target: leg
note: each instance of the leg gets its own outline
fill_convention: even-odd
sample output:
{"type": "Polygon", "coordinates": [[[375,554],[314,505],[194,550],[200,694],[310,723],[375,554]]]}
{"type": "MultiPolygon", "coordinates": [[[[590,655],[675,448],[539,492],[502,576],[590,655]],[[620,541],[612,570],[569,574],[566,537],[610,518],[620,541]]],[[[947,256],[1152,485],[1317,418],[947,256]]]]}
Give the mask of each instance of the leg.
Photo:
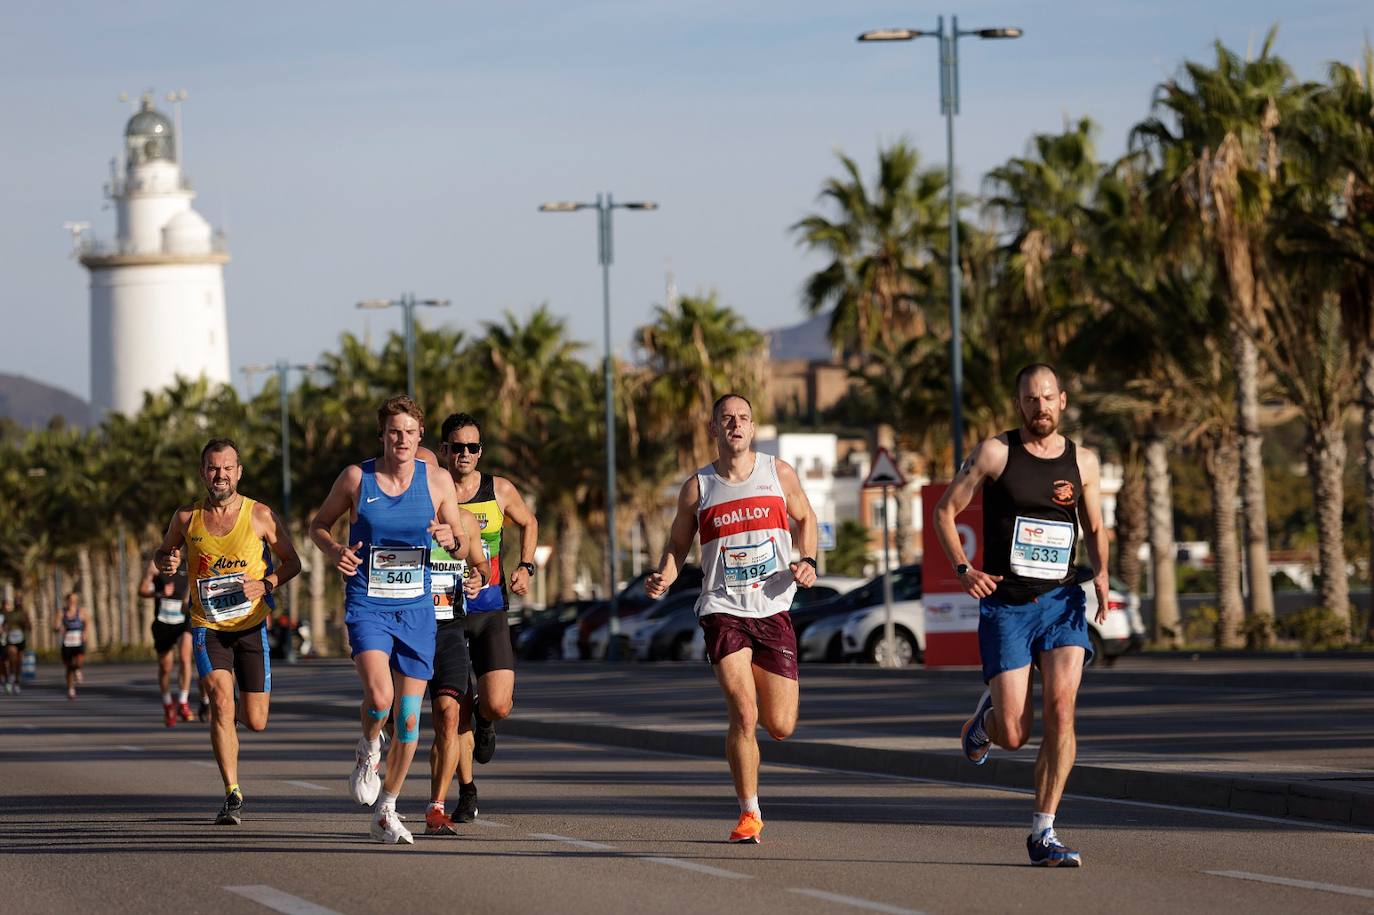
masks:
{"type": "Polygon", "coordinates": [[[396,672],[394,678],[395,708],[393,712],[397,722],[395,739],[390,746],[387,759],[387,772],[382,788],[383,792],[389,795],[399,794],[417,747],[421,701],[427,684],[427,680],[408,677],[396,672]]]}
{"type": "Polygon", "coordinates": [[[478,680],[478,696],[480,700],[480,715],[489,721],[496,721],[508,717],[513,707],[513,691],[515,679],[514,669],[495,669],[482,674],[478,680]]]}
{"type": "Polygon", "coordinates": [[[737,796],[742,800],[756,796],[758,784],[759,752],[756,736],[758,721],[758,696],[752,662],[752,649],[746,647],[735,651],[719,659],[713,667],[726,701],[729,719],[726,748],[726,754],[737,796]]]}
{"type": "MultiPolygon", "coordinates": [[[[173,662],[173,655],[171,649],[163,652],[159,652],[157,656],[159,693],[167,697],[170,690],[171,670],[173,662]]],[[[189,661],[190,646],[188,638],[187,653],[189,661]]],[[[189,670],[185,671],[189,678],[189,670]]]]}
{"type": "Polygon", "coordinates": [[[754,663],[751,668],[758,703],[759,721],[774,740],[784,740],[795,731],[799,710],[799,684],[797,680],[766,670],[754,663]]]}
{"type": "Polygon", "coordinates": [[[394,698],[392,673],[387,653],[376,648],[358,653],[353,659],[363,687],[363,700],[360,711],[360,715],[364,737],[370,741],[379,739],[383,723],[389,714],[394,698]]]}
{"type": "Polygon", "coordinates": [[[225,669],[214,669],[201,678],[201,690],[210,698],[210,726],[212,746],[225,786],[237,784],[238,740],[235,729],[234,681],[232,673],[225,669]]]}
{"type": "Polygon", "coordinates": [[[444,803],[459,760],[459,742],[458,727],[460,703],[457,698],[447,695],[435,695],[432,699],[432,710],[434,737],[430,755],[431,781],[431,802],[444,803]]]}
{"type": "MultiPolygon", "coordinates": [[[[190,690],[192,666],[191,636],[189,630],[179,636],[177,652],[180,664],[179,681],[179,701],[186,702],[190,690]]],[[[169,654],[169,670],[170,668],[170,652],[169,654]]],[[[164,685],[164,692],[168,687],[164,685]]]]}
{"type": "Polygon", "coordinates": [[[1007,750],[1017,750],[1029,740],[1033,719],[1031,667],[1027,666],[998,674],[989,681],[988,687],[992,695],[992,712],[984,719],[984,727],[988,735],[996,745],[1007,750]]]}
{"type": "Polygon", "coordinates": [[[475,743],[472,728],[473,699],[470,693],[459,698],[459,715],[457,725],[457,745],[458,749],[457,772],[461,785],[472,784],[474,777],[474,767],[473,752],[475,743]]]}
{"type": "Polygon", "coordinates": [[[1079,646],[1066,646],[1045,651],[1040,654],[1044,708],[1043,713],[1044,736],[1035,767],[1036,812],[1054,815],[1076,757],[1076,737],[1074,725],[1077,693],[1081,680],[1085,651],[1079,646]]]}

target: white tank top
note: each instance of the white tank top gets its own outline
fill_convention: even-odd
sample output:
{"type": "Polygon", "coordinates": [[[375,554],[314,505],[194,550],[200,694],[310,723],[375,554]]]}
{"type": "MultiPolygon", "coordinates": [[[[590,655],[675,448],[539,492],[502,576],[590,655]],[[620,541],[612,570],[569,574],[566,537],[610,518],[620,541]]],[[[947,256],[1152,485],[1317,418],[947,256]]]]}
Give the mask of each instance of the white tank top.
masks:
{"type": "Polygon", "coordinates": [[[709,464],[696,473],[700,492],[697,515],[703,573],[703,590],[696,604],[697,615],[723,613],[746,617],[764,618],[790,609],[796,585],[789,566],[792,556],[792,542],[786,504],[773,456],[756,452],[754,469],[746,480],[733,484],[722,479],[709,464]]]}

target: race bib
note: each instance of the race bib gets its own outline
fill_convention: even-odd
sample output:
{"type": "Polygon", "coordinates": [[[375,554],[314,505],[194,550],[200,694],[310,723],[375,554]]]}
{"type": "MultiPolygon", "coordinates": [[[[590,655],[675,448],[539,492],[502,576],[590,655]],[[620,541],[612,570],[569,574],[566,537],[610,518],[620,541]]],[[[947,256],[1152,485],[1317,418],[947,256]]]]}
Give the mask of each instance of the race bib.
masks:
{"type": "Polygon", "coordinates": [[[462,597],[458,592],[459,584],[462,579],[464,563],[460,561],[431,559],[430,571],[431,591],[436,621],[443,621],[455,619],[455,607],[461,606],[462,597]]]}
{"type": "Polygon", "coordinates": [[[7,643],[13,645],[23,644],[25,640],[25,633],[23,630],[15,629],[9,631],[7,634],[7,643]]]}
{"type": "Polygon", "coordinates": [[[76,648],[81,647],[84,643],[84,632],[81,630],[68,630],[63,632],[63,647],[70,648],[76,648]]]}
{"type": "Polygon", "coordinates": [[[779,566],[775,542],[771,539],[755,545],[722,547],[721,555],[725,574],[726,589],[728,593],[741,594],[760,587],[763,581],[776,572],[779,566]]]}
{"type": "Polygon", "coordinates": [[[158,598],[156,618],[158,622],[171,625],[181,625],[185,620],[183,601],[176,598],[164,598],[158,598]]]}
{"type": "Polygon", "coordinates": [[[214,623],[225,623],[240,619],[250,614],[254,606],[253,602],[247,599],[243,591],[244,577],[243,573],[232,573],[224,575],[197,579],[197,583],[201,606],[208,621],[214,623]]]}
{"type": "Polygon", "coordinates": [[[1072,556],[1077,527],[1071,523],[1017,516],[1015,520],[1010,556],[1010,571],[1022,577],[1043,580],[1061,580],[1067,577],[1072,556]]]}
{"type": "Polygon", "coordinates": [[[372,546],[369,557],[369,573],[367,597],[406,600],[420,597],[426,594],[424,569],[426,549],[419,547],[406,547],[372,546]]]}

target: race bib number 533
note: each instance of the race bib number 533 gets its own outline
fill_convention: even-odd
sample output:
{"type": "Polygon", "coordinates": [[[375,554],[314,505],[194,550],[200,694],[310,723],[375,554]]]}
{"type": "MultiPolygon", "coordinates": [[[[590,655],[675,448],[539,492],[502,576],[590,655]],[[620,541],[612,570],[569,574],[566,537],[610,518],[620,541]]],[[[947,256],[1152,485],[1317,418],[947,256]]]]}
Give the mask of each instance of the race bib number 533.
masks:
{"type": "Polygon", "coordinates": [[[1063,580],[1067,575],[1072,556],[1077,526],[1071,523],[1018,516],[1015,520],[1010,558],[1010,568],[1013,573],[1028,578],[1046,580],[1063,580]]]}

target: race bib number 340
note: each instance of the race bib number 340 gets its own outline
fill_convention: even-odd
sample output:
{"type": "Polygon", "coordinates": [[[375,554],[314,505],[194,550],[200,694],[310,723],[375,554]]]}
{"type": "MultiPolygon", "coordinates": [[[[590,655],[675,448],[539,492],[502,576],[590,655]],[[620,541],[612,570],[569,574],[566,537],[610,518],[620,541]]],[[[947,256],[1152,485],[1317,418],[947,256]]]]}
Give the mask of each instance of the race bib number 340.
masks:
{"type": "Polygon", "coordinates": [[[368,597],[391,599],[413,599],[427,595],[424,570],[426,549],[420,547],[412,548],[381,546],[372,546],[369,559],[368,597]]]}
{"type": "Polygon", "coordinates": [[[772,539],[753,545],[722,547],[721,554],[725,575],[727,593],[742,594],[759,587],[764,580],[776,572],[779,566],[775,543],[772,539]]]}
{"type": "Polygon", "coordinates": [[[1010,571],[1025,578],[1045,580],[1061,580],[1067,577],[1076,535],[1076,526],[1070,523],[1018,516],[1015,520],[1010,557],[1010,571]]]}

